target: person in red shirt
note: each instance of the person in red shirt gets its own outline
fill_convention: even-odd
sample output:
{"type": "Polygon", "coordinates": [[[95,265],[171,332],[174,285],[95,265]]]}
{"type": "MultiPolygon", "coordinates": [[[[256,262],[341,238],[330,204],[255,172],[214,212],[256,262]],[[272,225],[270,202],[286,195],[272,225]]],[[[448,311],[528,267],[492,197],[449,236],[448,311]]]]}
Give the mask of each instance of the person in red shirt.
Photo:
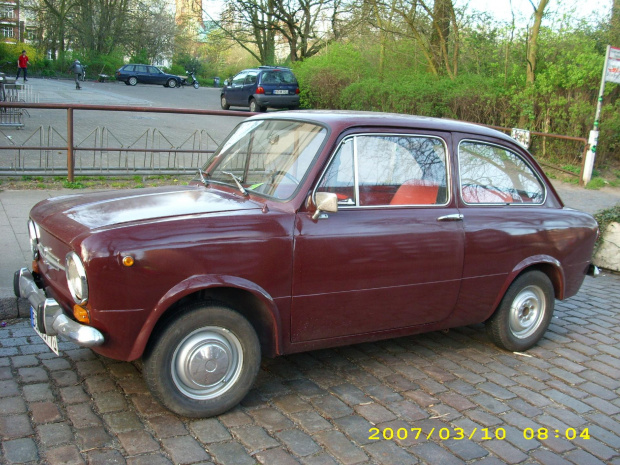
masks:
{"type": "Polygon", "coordinates": [[[27,67],[29,59],[27,55],[25,50],[23,50],[21,55],[18,58],[18,69],[16,79],[16,81],[19,77],[21,72],[23,71],[23,78],[25,83],[27,80],[27,67]]]}

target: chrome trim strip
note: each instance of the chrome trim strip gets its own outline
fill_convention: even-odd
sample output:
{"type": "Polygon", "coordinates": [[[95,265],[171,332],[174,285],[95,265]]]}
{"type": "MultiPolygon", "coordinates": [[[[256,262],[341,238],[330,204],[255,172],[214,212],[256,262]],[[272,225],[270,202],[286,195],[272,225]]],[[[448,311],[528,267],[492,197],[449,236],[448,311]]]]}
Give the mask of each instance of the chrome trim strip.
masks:
{"type": "Polygon", "coordinates": [[[55,256],[52,252],[52,248],[43,245],[39,243],[38,248],[42,261],[47,265],[52,268],[61,271],[65,271],[65,268],[58,257],[55,256]]]}

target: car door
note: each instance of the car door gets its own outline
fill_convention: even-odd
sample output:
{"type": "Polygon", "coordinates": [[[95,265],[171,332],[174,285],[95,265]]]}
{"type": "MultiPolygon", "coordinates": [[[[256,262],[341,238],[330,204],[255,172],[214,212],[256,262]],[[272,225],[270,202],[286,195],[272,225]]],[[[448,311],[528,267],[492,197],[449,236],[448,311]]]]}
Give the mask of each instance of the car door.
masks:
{"type": "Polygon", "coordinates": [[[350,135],[341,142],[316,188],[316,192],[334,192],[339,198],[338,213],[323,214],[315,221],[307,211],[298,213],[296,223],[291,330],[292,343],[353,335],[428,324],[447,318],[454,308],[459,291],[463,261],[463,233],[460,214],[455,206],[450,186],[450,166],[446,134],[369,134],[350,135]]]}
{"type": "Polygon", "coordinates": [[[135,75],[140,83],[149,83],[147,71],[147,66],[145,65],[135,65],[135,75]]]}
{"type": "Polygon", "coordinates": [[[242,97],[244,84],[247,73],[247,71],[244,71],[233,77],[232,81],[229,86],[227,86],[225,93],[226,100],[227,100],[229,105],[233,105],[237,106],[242,105],[247,105],[247,101],[243,101],[242,97]]]}
{"type": "Polygon", "coordinates": [[[472,321],[478,321],[494,310],[503,291],[509,276],[523,262],[535,258],[539,261],[546,261],[540,257],[557,255],[557,251],[550,247],[551,237],[560,242],[572,242],[570,224],[555,209],[545,205],[547,195],[545,184],[532,166],[516,147],[507,146],[504,141],[486,140],[465,134],[455,134],[454,145],[458,148],[459,186],[458,198],[463,219],[465,246],[463,281],[457,311],[467,325],[472,321]]]}
{"type": "Polygon", "coordinates": [[[161,85],[165,84],[166,80],[165,74],[158,68],[154,66],[147,66],[147,75],[145,78],[149,84],[156,84],[161,85]]]}

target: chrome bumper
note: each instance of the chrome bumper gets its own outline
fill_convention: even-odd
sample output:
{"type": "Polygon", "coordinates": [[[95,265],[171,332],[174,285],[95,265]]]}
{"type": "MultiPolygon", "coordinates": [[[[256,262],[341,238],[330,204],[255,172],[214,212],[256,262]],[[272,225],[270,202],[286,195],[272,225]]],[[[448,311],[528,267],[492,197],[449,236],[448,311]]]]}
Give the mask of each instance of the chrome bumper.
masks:
{"type": "Polygon", "coordinates": [[[37,321],[37,325],[40,331],[50,336],[62,335],[78,345],[85,347],[100,346],[104,341],[104,336],[96,329],[76,322],[68,318],[63,312],[62,308],[55,299],[48,298],[43,290],[38,287],[31,272],[25,267],[14,273],[14,291],[16,296],[26,298],[35,310],[37,321]]]}

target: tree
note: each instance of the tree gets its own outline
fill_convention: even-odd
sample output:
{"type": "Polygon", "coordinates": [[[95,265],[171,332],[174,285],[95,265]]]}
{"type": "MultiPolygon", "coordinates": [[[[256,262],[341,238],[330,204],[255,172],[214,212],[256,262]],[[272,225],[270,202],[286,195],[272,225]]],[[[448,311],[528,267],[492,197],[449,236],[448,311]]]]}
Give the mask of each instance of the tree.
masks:
{"type": "Polygon", "coordinates": [[[531,0],[529,1],[534,9],[534,22],[528,40],[527,56],[526,79],[526,84],[533,84],[535,80],[536,65],[538,50],[538,38],[545,9],[549,2],[549,0],[540,0],[537,8],[531,0]]]}
{"type": "Polygon", "coordinates": [[[39,46],[50,51],[53,57],[57,55],[61,62],[64,62],[65,52],[68,40],[67,30],[70,26],[70,21],[73,14],[77,9],[79,0],[26,0],[23,5],[26,10],[30,12],[34,17],[39,29],[39,46]]]}

